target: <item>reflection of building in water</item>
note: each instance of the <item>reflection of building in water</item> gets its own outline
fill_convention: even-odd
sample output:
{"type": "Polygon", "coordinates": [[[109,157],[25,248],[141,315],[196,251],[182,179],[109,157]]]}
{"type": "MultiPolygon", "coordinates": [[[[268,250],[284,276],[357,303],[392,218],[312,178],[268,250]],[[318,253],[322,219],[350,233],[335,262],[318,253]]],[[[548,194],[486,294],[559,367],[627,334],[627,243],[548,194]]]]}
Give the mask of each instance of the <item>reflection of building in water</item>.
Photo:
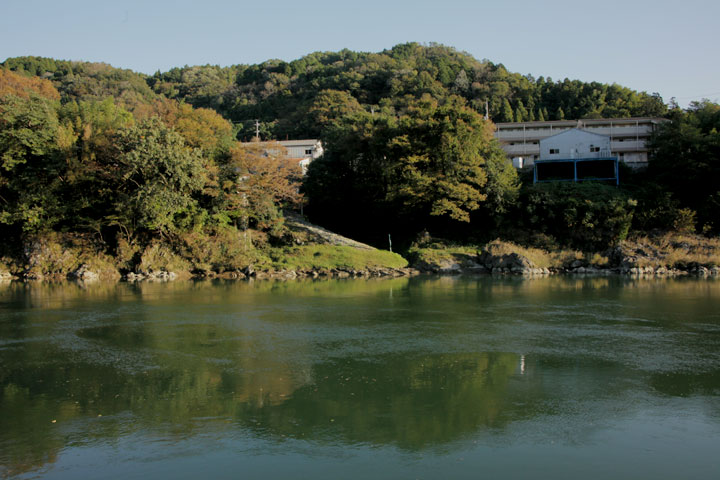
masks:
{"type": "Polygon", "coordinates": [[[520,371],[521,375],[524,375],[525,373],[525,355],[521,355],[520,358],[520,371]]]}

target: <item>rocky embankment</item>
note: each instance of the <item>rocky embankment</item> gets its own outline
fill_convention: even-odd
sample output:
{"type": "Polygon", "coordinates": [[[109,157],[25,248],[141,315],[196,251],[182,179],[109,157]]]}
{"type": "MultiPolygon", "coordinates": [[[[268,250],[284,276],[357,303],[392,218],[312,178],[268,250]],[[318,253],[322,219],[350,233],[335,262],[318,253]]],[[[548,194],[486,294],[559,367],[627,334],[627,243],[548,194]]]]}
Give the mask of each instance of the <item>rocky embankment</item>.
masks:
{"type": "Polygon", "coordinates": [[[212,279],[258,279],[289,280],[307,278],[311,279],[326,278],[390,278],[417,275],[421,273],[418,269],[412,268],[372,267],[361,269],[343,268],[345,267],[276,270],[268,269],[255,271],[252,267],[220,272],[210,271],[176,272],[164,270],[144,270],[122,273],[116,271],[114,275],[102,274],[90,270],[87,265],[83,264],[69,273],[56,273],[40,274],[35,271],[21,272],[15,275],[6,270],[0,270],[0,281],[22,280],[27,281],[38,280],[57,281],[66,279],[75,281],[90,282],[101,280],[115,280],[120,279],[130,282],[152,281],[156,282],[171,281],[181,278],[212,279]]]}
{"type": "Polygon", "coordinates": [[[629,240],[600,254],[584,254],[580,252],[558,252],[552,253],[520,247],[507,242],[492,242],[473,251],[469,247],[440,249],[421,249],[416,252],[412,266],[423,272],[442,274],[482,274],[534,276],[556,274],[608,275],[615,274],[638,276],[681,276],[720,277],[720,241],[696,236],[684,236],[680,238],[670,235],[658,238],[629,240]]]}
{"type": "MultiPolygon", "coordinates": [[[[53,235],[33,239],[24,246],[22,253],[13,258],[0,258],[0,280],[42,280],[49,281],[70,280],[86,282],[121,279],[130,282],[153,281],[169,281],[185,278],[257,279],[338,278],[369,278],[410,276],[420,273],[415,268],[407,268],[407,261],[399,255],[379,250],[373,247],[342,236],[310,223],[298,216],[288,215],[286,219],[286,232],[283,246],[272,248],[266,243],[260,246],[251,245],[251,254],[228,259],[217,265],[196,258],[170,245],[156,242],[130,250],[130,254],[123,255],[119,248],[116,256],[108,255],[97,241],[76,235],[53,235]]],[[[219,243],[216,249],[233,248],[231,237],[225,244],[219,243]]]]}
{"type": "Polygon", "coordinates": [[[22,262],[0,264],[0,280],[73,280],[85,282],[122,279],[130,282],[149,281],[171,281],[179,278],[264,279],[370,278],[412,276],[420,273],[447,274],[476,274],[542,276],[557,274],[603,275],[720,277],[720,240],[696,236],[672,234],[628,240],[604,252],[590,254],[574,251],[547,252],[497,240],[482,246],[447,247],[438,243],[426,248],[416,248],[409,252],[410,266],[400,257],[338,235],[299,219],[292,219],[289,226],[297,246],[289,248],[279,262],[215,269],[167,268],[161,263],[143,260],[133,268],[121,268],[117,260],[104,254],[55,242],[35,242],[27,247],[22,262]]]}
{"type": "Polygon", "coordinates": [[[441,274],[505,274],[528,275],[548,275],[559,272],[557,269],[538,266],[522,254],[515,252],[501,254],[493,253],[484,248],[475,254],[452,252],[430,259],[421,257],[414,262],[413,266],[422,272],[441,274]]]}

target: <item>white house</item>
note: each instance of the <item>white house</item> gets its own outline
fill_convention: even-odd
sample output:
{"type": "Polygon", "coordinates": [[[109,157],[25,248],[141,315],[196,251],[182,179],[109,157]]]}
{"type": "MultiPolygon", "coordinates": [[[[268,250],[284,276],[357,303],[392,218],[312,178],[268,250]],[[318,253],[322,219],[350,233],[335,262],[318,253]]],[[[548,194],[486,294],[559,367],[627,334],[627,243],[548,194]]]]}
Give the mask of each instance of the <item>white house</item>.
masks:
{"type": "Polygon", "coordinates": [[[316,139],[306,139],[304,140],[289,140],[281,141],[259,142],[248,142],[247,144],[264,146],[269,145],[282,145],[287,151],[288,157],[294,159],[298,159],[298,162],[301,167],[304,174],[312,161],[320,157],[324,152],[321,141],[316,139]]]}
{"type": "Polygon", "coordinates": [[[539,140],[539,160],[606,158],[611,157],[611,144],[609,136],[599,134],[575,128],[539,140]]]}
{"type": "Polygon", "coordinates": [[[610,180],[619,183],[618,159],[611,151],[611,141],[609,136],[574,128],[539,140],[539,158],[534,161],[534,182],[557,181],[610,180]]]}

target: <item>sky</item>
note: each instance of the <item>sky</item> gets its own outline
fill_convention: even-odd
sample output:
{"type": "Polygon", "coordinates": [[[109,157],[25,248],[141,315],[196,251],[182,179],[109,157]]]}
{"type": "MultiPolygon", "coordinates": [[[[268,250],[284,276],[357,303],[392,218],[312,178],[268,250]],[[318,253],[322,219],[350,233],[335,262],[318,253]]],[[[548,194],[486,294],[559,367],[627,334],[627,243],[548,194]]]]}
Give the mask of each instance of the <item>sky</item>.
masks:
{"type": "Polygon", "coordinates": [[[681,106],[703,98],[720,102],[720,1],[692,0],[607,0],[603,2],[578,0],[435,0],[360,0],[351,2],[340,0],[260,0],[252,1],[124,0],[0,0],[0,62],[10,57],[32,55],[71,60],[99,61],[145,73],[152,73],[186,65],[212,65],[254,64],[270,59],[294,60],[314,51],[336,51],[345,48],[357,51],[378,52],[403,42],[440,43],[505,66],[509,71],[561,80],[566,78],[619,84],[636,90],[660,93],[666,103],[673,96],[681,106]]]}

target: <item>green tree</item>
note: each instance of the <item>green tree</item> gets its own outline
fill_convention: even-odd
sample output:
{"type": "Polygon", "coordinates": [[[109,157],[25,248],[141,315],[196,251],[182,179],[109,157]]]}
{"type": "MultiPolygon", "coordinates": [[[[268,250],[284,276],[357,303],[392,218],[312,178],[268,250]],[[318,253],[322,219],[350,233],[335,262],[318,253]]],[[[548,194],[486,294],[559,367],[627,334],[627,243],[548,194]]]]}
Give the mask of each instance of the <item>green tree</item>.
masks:
{"type": "Polygon", "coordinates": [[[514,115],[513,110],[508,99],[506,98],[502,102],[501,121],[504,122],[512,122],[514,119],[514,115]]]}
{"type": "Polygon", "coordinates": [[[28,98],[21,98],[14,95],[6,95],[0,98],[0,222],[9,226],[16,226],[25,232],[32,232],[53,227],[62,214],[60,203],[54,193],[62,179],[63,165],[58,154],[57,137],[59,124],[56,108],[58,103],[32,93],[28,98]]]}
{"type": "Polygon", "coordinates": [[[671,121],[661,125],[649,144],[651,159],[649,169],[652,178],[666,190],[671,192],[680,205],[696,211],[699,225],[707,231],[720,232],[720,153],[720,105],[706,101],[693,103],[686,111],[675,110],[672,115],[671,121]]]}
{"type": "Polygon", "coordinates": [[[180,135],[165,125],[158,118],[154,117],[135,126],[123,129],[118,134],[116,142],[117,150],[115,178],[118,186],[118,198],[115,206],[114,219],[127,233],[138,228],[163,234],[175,232],[180,228],[183,219],[191,215],[197,208],[197,200],[192,196],[198,194],[205,182],[202,158],[197,150],[189,149],[180,135]]]}
{"type": "Polygon", "coordinates": [[[522,188],[522,197],[519,202],[520,214],[526,230],[553,236],[560,244],[583,250],[597,250],[604,249],[626,238],[630,228],[637,202],[622,191],[613,186],[597,183],[542,183],[522,188]]]}
{"type": "Polygon", "coordinates": [[[397,117],[390,111],[378,112],[374,117],[366,113],[345,118],[343,123],[331,133],[325,158],[312,163],[305,186],[313,214],[330,222],[342,230],[363,230],[366,237],[372,232],[379,238],[386,229],[404,230],[408,233],[425,229],[459,228],[470,221],[471,214],[486,204],[490,194],[495,208],[502,211],[514,196],[503,189],[517,189],[514,170],[505,168],[506,161],[501,149],[493,139],[493,127],[459,97],[450,97],[442,104],[428,95],[395,108],[405,113],[397,117]],[[490,170],[497,178],[488,179],[488,162],[492,163],[490,170]],[[353,226],[343,223],[342,219],[352,220],[353,226]]]}

